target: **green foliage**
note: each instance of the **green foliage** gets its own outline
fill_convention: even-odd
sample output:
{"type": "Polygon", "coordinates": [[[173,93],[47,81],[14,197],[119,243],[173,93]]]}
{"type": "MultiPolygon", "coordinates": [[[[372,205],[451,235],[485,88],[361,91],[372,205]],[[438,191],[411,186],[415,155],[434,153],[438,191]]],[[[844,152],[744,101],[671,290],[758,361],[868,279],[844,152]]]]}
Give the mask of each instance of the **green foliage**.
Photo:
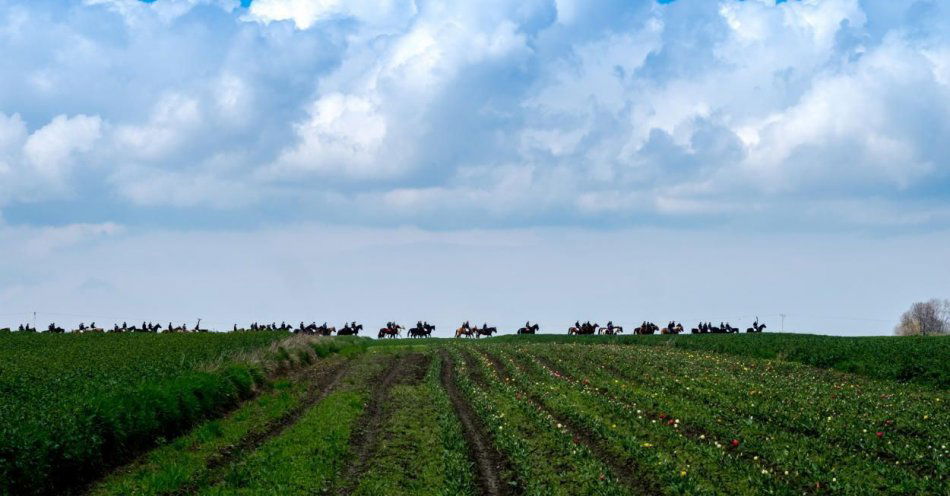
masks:
{"type": "Polygon", "coordinates": [[[235,445],[242,439],[252,434],[262,432],[270,422],[274,421],[299,404],[306,391],[305,384],[279,380],[274,383],[272,390],[246,403],[225,418],[207,421],[193,429],[190,433],[152,451],[139,462],[108,478],[94,488],[90,493],[97,496],[134,494],[141,495],[154,495],[177,492],[190,482],[200,483],[210,476],[207,466],[210,458],[227,447],[235,445]]]}
{"type": "Polygon", "coordinates": [[[635,467],[638,478],[655,481],[665,494],[797,494],[814,491],[841,494],[945,494],[950,463],[945,438],[950,429],[950,411],[945,406],[950,397],[943,391],[825,371],[793,363],[671,348],[645,348],[638,346],[591,346],[583,344],[511,344],[475,347],[483,375],[494,373],[482,353],[497,357],[511,375],[509,396],[533,397],[547,409],[569,422],[626,466],[635,467]]]}
{"type": "Polygon", "coordinates": [[[493,340],[505,342],[632,344],[646,346],[661,346],[721,353],[765,359],[781,359],[821,368],[833,369],[885,380],[894,380],[944,388],[950,387],[950,336],[872,337],[844,337],[766,332],[761,334],[726,334],[623,336],[575,336],[558,335],[504,336],[493,340]]]}
{"type": "Polygon", "coordinates": [[[439,381],[441,368],[439,359],[433,359],[425,381],[417,385],[398,385],[394,387],[386,404],[388,418],[380,445],[368,463],[368,470],[352,494],[368,496],[383,495],[389,496],[408,495],[475,495],[474,466],[468,457],[467,448],[460,423],[455,416],[450,402],[439,381]]]}
{"type": "Polygon", "coordinates": [[[56,493],[151,445],[160,437],[173,437],[203,418],[219,414],[249,396],[264,374],[253,365],[228,361],[232,355],[257,349],[287,335],[279,333],[201,334],[156,335],[152,334],[57,335],[12,333],[0,335],[0,460],[0,494],[56,493]],[[224,365],[211,370],[202,370],[202,365],[213,361],[224,365]]]}

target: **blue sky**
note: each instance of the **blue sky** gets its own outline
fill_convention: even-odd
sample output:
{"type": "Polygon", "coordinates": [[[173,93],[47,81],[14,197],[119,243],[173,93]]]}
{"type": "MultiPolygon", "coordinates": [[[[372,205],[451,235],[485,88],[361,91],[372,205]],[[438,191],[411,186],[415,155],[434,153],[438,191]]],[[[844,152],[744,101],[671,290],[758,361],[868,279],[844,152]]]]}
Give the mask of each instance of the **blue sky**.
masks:
{"type": "Polygon", "coordinates": [[[475,2],[423,0],[157,0],[0,0],[0,324],[35,311],[67,323],[81,319],[182,320],[200,316],[223,325],[237,319],[438,320],[445,327],[465,318],[509,325],[531,318],[559,328],[566,319],[746,320],[787,313],[786,328],[833,333],[887,333],[910,302],[950,293],[950,4],[934,0],[674,1],[491,0],[475,2]]]}

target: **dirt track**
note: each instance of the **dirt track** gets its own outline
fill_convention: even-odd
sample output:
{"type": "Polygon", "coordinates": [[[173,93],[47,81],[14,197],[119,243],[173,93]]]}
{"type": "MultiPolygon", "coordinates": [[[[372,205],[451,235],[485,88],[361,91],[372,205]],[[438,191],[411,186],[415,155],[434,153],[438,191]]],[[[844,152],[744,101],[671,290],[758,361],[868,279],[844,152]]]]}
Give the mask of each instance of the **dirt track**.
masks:
{"type": "Polygon", "coordinates": [[[425,375],[425,368],[427,364],[427,356],[420,354],[413,354],[406,356],[401,356],[383,373],[381,379],[374,384],[369,402],[354,431],[350,444],[353,448],[353,462],[348,465],[345,473],[341,479],[345,484],[337,494],[344,495],[350,494],[367,468],[367,463],[376,449],[386,416],[385,405],[388,394],[393,385],[397,383],[419,383],[425,375]]]}
{"type": "Polygon", "coordinates": [[[476,481],[479,488],[479,494],[492,496],[509,495],[514,493],[501,476],[509,465],[503,456],[492,445],[484,428],[476,421],[477,417],[463,398],[456,385],[454,375],[454,362],[443,349],[441,353],[442,364],[441,382],[446,391],[458,417],[463,427],[464,434],[470,450],[470,456],[477,466],[478,472],[476,481]]]}
{"type": "Polygon", "coordinates": [[[244,438],[237,444],[229,446],[208,458],[207,465],[207,470],[210,475],[208,479],[201,481],[195,481],[175,491],[166,494],[182,495],[195,493],[199,486],[213,484],[219,481],[224,474],[222,469],[243,456],[254,451],[268,440],[279,435],[298,421],[302,415],[325,397],[332,391],[349,368],[349,362],[340,362],[326,368],[313,367],[301,378],[309,381],[308,391],[301,403],[277,419],[271,422],[262,430],[252,433],[244,438]]]}

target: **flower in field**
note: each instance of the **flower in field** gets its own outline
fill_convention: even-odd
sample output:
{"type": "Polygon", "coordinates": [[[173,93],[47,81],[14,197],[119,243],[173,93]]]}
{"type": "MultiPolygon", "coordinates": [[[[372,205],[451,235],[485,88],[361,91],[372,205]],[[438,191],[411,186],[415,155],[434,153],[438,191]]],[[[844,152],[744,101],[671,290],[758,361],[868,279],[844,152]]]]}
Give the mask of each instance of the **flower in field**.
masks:
{"type": "Polygon", "coordinates": [[[738,447],[740,443],[739,440],[735,439],[734,438],[731,442],[731,446],[734,447],[738,447]]]}
{"type": "Polygon", "coordinates": [[[687,472],[684,470],[683,469],[680,473],[681,478],[682,477],[686,476],[687,472]]]}
{"type": "Polygon", "coordinates": [[[884,432],[880,431],[878,431],[877,430],[876,435],[878,438],[882,438],[884,436],[884,432]]]}
{"type": "Polygon", "coordinates": [[[654,446],[650,443],[643,443],[641,447],[650,448],[654,446]]]}

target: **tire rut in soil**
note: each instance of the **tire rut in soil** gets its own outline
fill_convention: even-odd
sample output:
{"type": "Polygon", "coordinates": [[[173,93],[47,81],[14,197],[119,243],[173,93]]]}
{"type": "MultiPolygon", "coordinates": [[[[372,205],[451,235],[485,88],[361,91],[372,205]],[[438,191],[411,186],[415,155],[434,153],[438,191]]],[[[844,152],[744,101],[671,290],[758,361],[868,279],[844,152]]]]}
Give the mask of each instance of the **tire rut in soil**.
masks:
{"type": "Polygon", "coordinates": [[[227,447],[214,454],[207,460],[206,469],[210,475],[207,479],[195,480],[177,490],[159,493],[163,496],[194,494],[200,487],[213,485],[221,481],[225,475],[222,469],[234,461],[256,450],[268,440],[277,436],[296,423],[302,415],[328,395],[333,390],[350,367],[349,361],[335,364],[329,367],[317,370],[311,369],[311,374],[302,374],[301,379],[305,378],[310,381],[307,394],[300,404],[277,419],[268,423],[263,430],[250,433],[238,443],[227,447]]]}
{"type": "Polygon", "coordinates": [[[379,439],[387,414],[385,402],[392,387],[398,383],[420,383],[424,378],[428,359],[424,354],[414,353],[395,360],[374,384],[367,406],[351,436],[350,445],[354,450],[352,456],[353,462],[348,465],[341,479],[345,483],[338,492],[339,495],[348,495],[354,490],[367,468],[367,464],[379,443],[379,439]]]}
{"type": "Polygon", "coordinates": [[[476,480],[480,495],[498,496],[515,494],[515,491],[501,477],[501,473],[513,473],[507,460],[492,444],[485,428],[479,421],[471,407],[463,398],[455,382],[453,361],[443,349],[440,354],[442,362],[441,382],[454,408],[456,415],[463,427],[463,434],[469,448],[469,456],[478,469],[476,480]]]}
{"type": "MultiPolygon", "coordinates": [[[[635,474],[644,472],[633,459],[628,459],[628,465],[625,465],[588,431],[545,405],[538,396],[518,387],[528,401],[550,416],[567,429],[574,439],[587,448],[602,463],[609,468],[611,472],[622,484],[640,495],[657,495],[661,494],[659,486],[654,480],[637,477],[635,474]]],[[[507,368],[498,357],[483,350],[479,352],[489,360],[498,375],[505,382],[513,382],[507,368]]]]}

